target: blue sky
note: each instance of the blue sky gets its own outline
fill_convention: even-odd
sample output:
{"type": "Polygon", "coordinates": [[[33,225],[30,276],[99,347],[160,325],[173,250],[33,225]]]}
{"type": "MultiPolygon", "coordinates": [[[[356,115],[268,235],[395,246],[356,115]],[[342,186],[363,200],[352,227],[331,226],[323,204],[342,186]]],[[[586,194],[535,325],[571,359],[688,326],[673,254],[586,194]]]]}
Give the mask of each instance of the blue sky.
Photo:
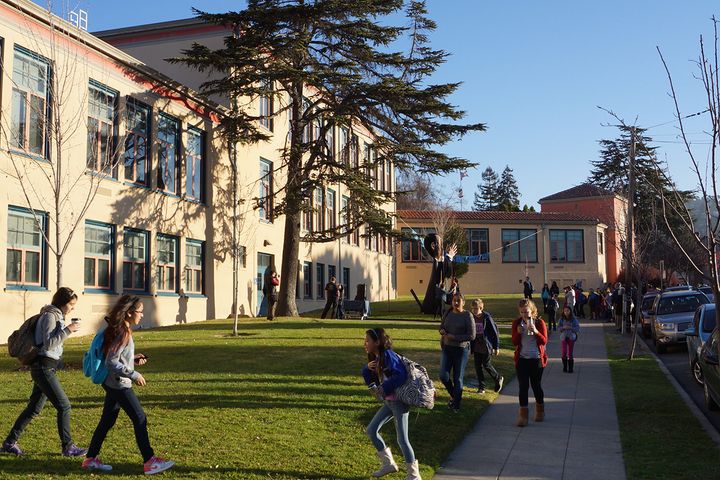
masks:
{"type": "MultiPolygon", "coordinates": [[[[720,14],[720,5],[716,1],[638,0],[572,1],[502,0],[428,0],[429,14],[439,24],[431,39],[434,47],[441,48],[453,54],[436,75],[436,81],[463,81],[463,85],[451,101],[467,112],[467,121],[487,123],[488,132],[476,133],[443,148],[479,164],[462,183],[464,194],[463,208],[468,210],[482,171],[487,165],[499,172],[508,164],[513,170],[522,194],[521,204],[536,205],[538,199],[585,181],[590,169],[590,161],[598,157],[598,139],[617,137],[618,130],[607,125],[617,122],[597,106],[612,110],[627,123],[645,127],[666,124],[649,129],[662,159],[668,162],[670,173],[681,188],[695,188],[697,181],[689,170],[689,159],[678,142],[673,103],[668,95],[668,81],[656,48],[660,47],[670,67],[680,99],[683,115],[705,110],[702,86],[694,77],[701,33],[709,43],[712,36],[711,15],[720,14]]],[[[75,4],[88,11],[90,31],[191,17],[191,6],[215,12],[241,8],[242,1],[126,0],[119,9],[116,3],[103,0],[81,0],[75,4]]],[[[705,158],[709,146],[703,144],[708,117],[704,115],[689,121],[689,131],[701,158],[705,158]]],[[[440,180],[443,195],[454,198],[459,209],[456,192],[459,176],[455,174],[440,180]]]]}

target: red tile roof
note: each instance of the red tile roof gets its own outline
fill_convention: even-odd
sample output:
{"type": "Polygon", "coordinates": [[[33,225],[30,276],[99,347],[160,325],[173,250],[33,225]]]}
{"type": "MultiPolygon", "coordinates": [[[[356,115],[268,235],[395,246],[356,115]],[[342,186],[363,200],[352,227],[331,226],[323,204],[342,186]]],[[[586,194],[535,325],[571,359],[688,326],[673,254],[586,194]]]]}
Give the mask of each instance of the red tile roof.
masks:
{"type": "MultiPolygon", "coordinates": [[[[593,217],[561,212],[515,212],[493,211],[452,211],[447,212],[454,217],[457,221],[497,223],[502,222],[512,222],[535,223],[546,222],[599,223],[598,219],[593,217]]],[[[423,210],[397,210],[397,216],[405,220],[431,220],[433,211],[423,210]]]]}
{"type": "Polygon", "coordinates": [[[584,183],[571,188],[545,197],[539,200],[540,204],[544,201],[563,200],[577,198],[613,196],[615,193],[589,183],[584,183]]]}

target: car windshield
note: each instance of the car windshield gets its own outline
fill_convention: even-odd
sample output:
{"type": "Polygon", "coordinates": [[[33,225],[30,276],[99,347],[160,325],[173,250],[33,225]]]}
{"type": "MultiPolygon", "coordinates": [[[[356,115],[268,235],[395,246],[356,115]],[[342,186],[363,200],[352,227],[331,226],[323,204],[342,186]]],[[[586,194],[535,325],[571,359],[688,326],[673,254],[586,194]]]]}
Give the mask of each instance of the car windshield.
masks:
{"type": "Polygon", "coordinates": [[[705,295],[683,295],[681,296],[675,296],[662,298],[659,303],[657,314],[659,315],[663,315],[679,313],[694,312],[698,306],[707,302],[705,295]]]}
{"type": "Polygon", "coordinates": [[[649,310],[651,307],[656,297],[652,296],[653,297],[645,297],[642,302],[641,309],[642,310],[649,310]]]}

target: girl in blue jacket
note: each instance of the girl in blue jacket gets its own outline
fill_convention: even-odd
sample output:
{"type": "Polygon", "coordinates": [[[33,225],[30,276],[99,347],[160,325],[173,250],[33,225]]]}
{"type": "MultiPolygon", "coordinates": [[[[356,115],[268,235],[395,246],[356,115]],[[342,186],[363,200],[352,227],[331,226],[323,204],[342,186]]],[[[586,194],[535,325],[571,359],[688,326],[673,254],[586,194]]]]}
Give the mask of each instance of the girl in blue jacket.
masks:
{"type": "Polygon", "coordinates": [[[381,462],[381,467],[371,475],[375,478],[399,471],[398,467],[393,458],[391,453],[379,433],[380,429],[392,418],[394,421],[398,444],[403,452],[407,467],[407,475],[406,480],[421,480],[417,461],[408,437],[408,428],[409,406],[396,399],[395,390],[407,380],[407,372],[401,359],[392,349],[392,341],[382,327],[366,330],[364,346],[369,360],[362,372],[366,384],[378,400],[382,401],[383,405],[378,411],[367,427],[367,433],[377,451],[377,455],[381,462]]]}

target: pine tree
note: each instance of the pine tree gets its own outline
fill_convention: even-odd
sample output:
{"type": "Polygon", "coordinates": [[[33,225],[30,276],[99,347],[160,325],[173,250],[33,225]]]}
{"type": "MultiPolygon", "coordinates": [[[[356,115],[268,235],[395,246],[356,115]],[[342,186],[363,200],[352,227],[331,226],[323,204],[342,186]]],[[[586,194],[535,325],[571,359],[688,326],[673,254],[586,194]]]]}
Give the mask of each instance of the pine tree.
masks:
{"type": "Polygon", "coordinates": [[[497,173],[489,166],[482,172],[482,183],[478,185],[479,192],[476,192],[474,197],[473,210],[479,211],[496,210],[498,204],[497,197],[498,185],[499,181],[497,173]]]}
{"type": "Polygon", "coordinates": [[[175,61],[194,67],[215,77],[201,87],[203,93],[231,98],[231,113],[221,120],[225,135],[231,144],[266,140],[268,136],[257,124],[262,118],[243,106],[271,93],[283,107],[269,113],[270,117],[290,113],[289,136],[282,154],[287,183],[276,187],[284,193],[271,213],[275,216],[285,215],[284,243],[281,264],[283,275],[277,306],[277,315],[297,315],[295,292],[301,241],[331,241],[367,224],[372,232],[383,234],[391,233],[392,220],[382,206],[394,199],[394,193],[375,190],[369,178],[369,170],[387,159],[398,168],[436,174],[467,168],[474,164],[464,159],[450,156],[434,149],[470,132],[485,130],[484,124],[461,124],[464,113],[447,102],[460,83],[430,83],[429,79],[446,58],[448,53],[429,47],[428,35],[436,25],[427,15],[424,1],[384,0],[248,0],[246,10],[221,14],[196,13],[206,22],[227,26],[237,34],[225,38],[224,48],[216,50],[196,44],[175,61]],[[351,192],[350,222],[300,237],[301,216],[316,187],[341,181],[351,192]],[[360,127],[377,135],[373,147],[377,154],[368,165],[359,168],[330,155],[325,141],[327,132],[336,125],[351,129],[360,127]],[[316,125],[320,127],[315,139],[303,139],[303,129],[316,125]],[[408,52],[393,50],[398,45],[408,45],[408,52]],[[405,21],[400,14],[407,5],[405,21]]]}
{"type": "Polygon", "coordinates": [[[497,191],[497,209],[503,211],[519,211],[519,189],[513,174],[513,171],[507,164],[501,175],[497,191]]]}

